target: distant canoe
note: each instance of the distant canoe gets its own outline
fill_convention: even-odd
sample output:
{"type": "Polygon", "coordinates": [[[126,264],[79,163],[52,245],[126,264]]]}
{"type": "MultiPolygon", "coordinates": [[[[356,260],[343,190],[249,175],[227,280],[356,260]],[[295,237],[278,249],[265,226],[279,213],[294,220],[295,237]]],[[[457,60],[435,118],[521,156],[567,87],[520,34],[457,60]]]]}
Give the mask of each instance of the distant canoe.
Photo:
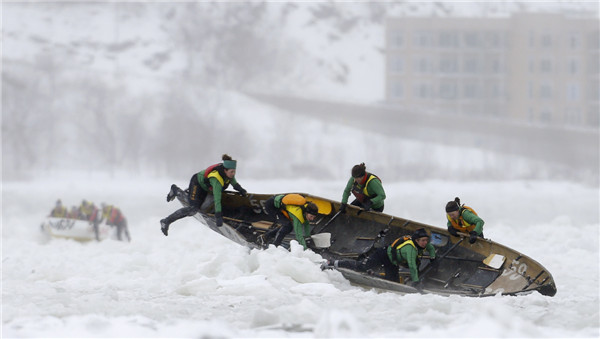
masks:
{"type": "MultiPolygon", "coordinates": [[[[319,217],[311,224],[312,234],[331,233],[331,243],[330,247],[313,250],[326,259],[353,259],[360,260],[366,257],[376,248],[386,246],[399,237],[412,234],[416,229],[425,228],[431,235],[431,242],[436,248],[437,260],[432,266],[426,257],[421,260],[420,272],[423,282],[423,289],[419,292],[445,295],[457,295],[479,297],[498,295],[514,295],[525,294],[537,291],[543,295],[554,296],[557,290],[552,276],[548,270],[536,261],[521,253],[488,239],[479,238],[474,244],[470,244],[467,235],[460,237],[451,236],[447,230],[378,212],[364,212],[349,204],[345,214],[337,213],[341,203],[307,194],[300,193],[319,206],[319,217]]],[[[224,223],[222,227],[217,227],[213,215],[208,213],[197,213],[195,217],[214,231],[242,245],[252,248],[263,248],[257,238],[270,228],[275,227],[273,216],[265,214],[262,207],[267,199],[274,195],[264,194],[249,194],[245,197],[233,192],[224,192],[222,196],[222,206],[224,223]]],[[[357,285],[406,293],[416,293],[416,289],[403,283],[382,279],[383,270],[377,270],[368,274],[364,272],[338,269],[346,278],[357,285]]],[[[177,198],[184,206],[188,206],[187,195],[179,189],[177,198]]],[[[282,246],[289,248],[289,241],[296,239],[293,231],[284,240],[282,246]]],[[[409,272],[400,271],[401,280],[410,278],[409,272]]]]}
{"type": "MultiPolygon", "coordinates": [[[[93,224],[86,220],[66,218],[47,217],[41,226],[43,232],[53,238],[66,238],[84,242],[87,241],[96,240],[96,237],[93,224]]],[[[114,232],[114,228],[103,223],[98,226],[98,240],[103,240],[112,236],[114,232]]]]}

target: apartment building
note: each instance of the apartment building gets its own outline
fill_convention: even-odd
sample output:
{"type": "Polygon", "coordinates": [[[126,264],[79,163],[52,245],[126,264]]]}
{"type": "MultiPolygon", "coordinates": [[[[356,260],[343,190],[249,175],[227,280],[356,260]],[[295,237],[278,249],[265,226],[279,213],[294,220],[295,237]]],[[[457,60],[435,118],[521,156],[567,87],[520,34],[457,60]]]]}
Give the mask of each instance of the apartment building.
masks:
{"type": "Polygon", "coordinates": [[[540,13],[520,13],[504,18],[413,17],[391,18],[386,21],[386,100],[389,104],[402,107],[413,112],[423,112],[470,117],[496,118],[537,125],[545,125],[599,128],[600,119],[600,44],[599,21],[597,17],[578,17],[562,14],[540,13]]]}

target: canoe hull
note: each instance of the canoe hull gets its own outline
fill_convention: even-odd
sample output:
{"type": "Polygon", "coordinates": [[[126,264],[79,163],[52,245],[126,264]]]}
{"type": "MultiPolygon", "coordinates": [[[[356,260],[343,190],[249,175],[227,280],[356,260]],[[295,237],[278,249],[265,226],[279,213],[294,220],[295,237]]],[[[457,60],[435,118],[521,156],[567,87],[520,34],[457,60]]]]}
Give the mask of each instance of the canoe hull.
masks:
{"type": "MultiPolygon", "coordinates": [[[[311,235],[326,232],[331,233],[331,247],[313,250],[326,259],[350,259],[361,260],[367,257],[374,249],[386,246],[399,236],[412,234],[416,229],[425,228],[432,235],[431,242],[436,248],[438,258],[435,265],[430,265],[428,258],[421,261],[420,274],[423,278],[423,291],[443,295],[485,296],[526,294],[536,291],[548,296],[556,295],[556,287],[552,276],[544,267],[534,260],[521,253],[488,239],[480,239],[471,245],[466,238],[450,236],[447,230],[406,219],[376,212],[364,212],[357,208],[349,205],[345,214],[336,213],[340,206],[339,202],[301,193],[319,206],[319,216],[311,224],[311,235]],[[498,267],[490,267],[484,260],[494,256],[504,259],[498,267]]],[[[212,214],[208,213],[213,206],[208,206],[195,216],[214,231],[244,246],[251,248],[263,248],[257,238],[270,228],[275,227],[273,216],[267,215],[262,207],[272,195],[262,194],[248,194],[245,198],[234,192],[224,192],[222,199],[224,222],[223,227],[216,227],[212,214]]],[[[383,274],[383,270],[376,270],[372,276],[361,272],[339,270],[347,279],[359,285],[397,291],[403,293],[410,293],[416,290],[406,285],[402,281],[396,282],[378,278],[383,274]]],[[[179,191],[178,200],[187,207],[187,193],[179,191]]],[[[295,237],[292,231],[284,240],[282,246],[289,248],[289,244],[295,237]]]]}

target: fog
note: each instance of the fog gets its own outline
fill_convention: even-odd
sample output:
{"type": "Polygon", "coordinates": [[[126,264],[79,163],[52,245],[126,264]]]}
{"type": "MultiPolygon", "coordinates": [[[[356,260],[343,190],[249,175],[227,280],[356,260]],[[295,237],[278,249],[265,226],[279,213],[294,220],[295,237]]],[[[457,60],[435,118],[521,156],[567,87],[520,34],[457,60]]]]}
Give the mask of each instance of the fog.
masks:
{"type": "Polygon", "coordinates": [[[363,161],[386,180],[465,179],[561,179],[598,185],[598,125],[574,129],[566,125],[501,127],[502,120],[482,120],[475,116],[448,122],[444,118],[407,110],[384,113],[374,110],[386,102],[385,20],[391,17],[506,17],[518,12],[559,13],[597,17],[598,5],[586,2],[537,4],[524,2],[494,4],[426,3],[245,3],[25,3],[3,3],[2,141],[3,179],[24,179],[64,170],[126,172],[185,177],[228,153],[246,163],[245,175],[255,178],[270,177],[318,176],[333,179],[346,175],[350,166],[363,161]],[[274,94],[305,99],[308,103],[274,104],[274,94]],[[455,134],[450,125],[472,123],[455,134]],[[259,123],[248,126],[246,117],[256,115],[259,123]]]}

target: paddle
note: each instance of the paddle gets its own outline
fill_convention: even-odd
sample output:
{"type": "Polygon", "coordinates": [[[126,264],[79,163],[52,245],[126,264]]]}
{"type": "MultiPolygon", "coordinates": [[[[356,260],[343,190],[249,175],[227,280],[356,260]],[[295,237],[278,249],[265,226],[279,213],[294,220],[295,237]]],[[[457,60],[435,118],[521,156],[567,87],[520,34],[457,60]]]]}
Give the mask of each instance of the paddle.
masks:
{"type": "Polygon", "coordinates": [[[338,217],[342,212],[340,209],[328,222],[318,231],[320,232],[314,232],[317,233],[322,233],[324,229],[338,217]]]}
{"type": "MultiPolygon", "coordinates": [[[[457,242],[449,249],[443,254],[441,256],[437,257],[435,262],[437,266],[438,264],[439,266],[439,262],[445,258],[448,254],[462,242],[465,238],[461,237],[461,239],[457,242]]],[[[430,262],[420,275],[420,279],[421,281],[425,278],[424,277],[434,266],[432,262],[430,262]]]]}

